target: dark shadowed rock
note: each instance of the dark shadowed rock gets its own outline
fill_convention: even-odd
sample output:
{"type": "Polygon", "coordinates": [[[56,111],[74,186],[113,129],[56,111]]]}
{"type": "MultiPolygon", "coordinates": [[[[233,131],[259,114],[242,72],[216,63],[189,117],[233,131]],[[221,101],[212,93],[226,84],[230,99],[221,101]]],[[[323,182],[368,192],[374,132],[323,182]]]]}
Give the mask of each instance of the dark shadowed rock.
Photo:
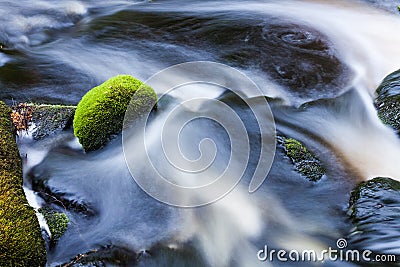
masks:
{"type": "Polygon", "coordinates": [[[389,178],[383,178],[379,177],[359,184],[351,193],[349,215],[354,227],[349,236],[349,242],[353,245],[361,249],[370,249],[375,253],[396,254],[400,261],[400,226],[400,182],[394,180],[389,178]]]}
{"type": "Polygon", "coordinates": [[[52,105],[34,105],[28,105],[33,108],[32,121],[36,128],[32,135],[35,140],[39,140],[49,136],[56,133],[60,132],[72,124],[72,122],[76,107],[72,106],[52,105]]]}
{"type": "Polygon", "coordinates": [[[378,115],[382,122],[390,126],[397,131],[398,134],[400,134],[400,69],[388,75],[382,82],[380,86],[376,89],[377,97],[375,103],[378,113],[378,115]]]}

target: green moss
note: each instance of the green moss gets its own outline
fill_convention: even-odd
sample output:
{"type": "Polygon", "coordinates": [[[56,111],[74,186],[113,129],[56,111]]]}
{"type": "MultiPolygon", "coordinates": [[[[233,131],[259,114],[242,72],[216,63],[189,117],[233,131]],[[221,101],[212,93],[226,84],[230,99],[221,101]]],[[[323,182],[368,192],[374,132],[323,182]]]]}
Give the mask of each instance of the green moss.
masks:
{"type": "Polygon", "coordinates": [[[34,210],[28,204],[22,186],[22,165],[10,120],[10,116],[11,110],[4,103],[0,101],[0,266],[44,266],[46,261],[45,241],[42,239],[40,227],[34,210]]]}
{"type": "Polygon", "coordinates": [[[46,221],[50,231],[51,232],[51,236],[54,241],[56,241],[64,234],[68,227],[69,220],[68,216],[64,213],[60,213],[48,207],[43,207],[38,210],[42,214],[46,221]]]}
{"type": "Polygon", "coordinates": [[[74,128],[74,132],[85,150],[89,151],[98,149],[107,143],[111,136],[120,132],[122,128],[125,112],[129,104],[131,99],[134,94],[140,94],[140,97],[135,98],[137,104],[133,105],[133,110],[139,113],[146,104],[152,107],[156,104],[157,98],[153,89],[148,86],[144,86],[142,82],[128,75],[119,75],[111,78],[102,84],[89,91],[81,100],[76,110],[73,123],[74,128]]]}
{"type": "Polygon", "coordinates": [[[306,160],[312,158],[312,154],[298,141],[294,139],[290,138],[286,138],[285,141],[285,146],[287,153],[288,156],[296,161],[306,160]]]}
{"type": "Polygon", "coordinates": [[[283,138],[283,142],[285,149],[286,154],[292,161],[297,171],[308,178],[308,179],[312,181],[316,181],[320,180],[325,173],[325,169],[321,165],[320,161],[316,158],[314,154],[307,149],[302,143],[292,138],[283,138]]]}

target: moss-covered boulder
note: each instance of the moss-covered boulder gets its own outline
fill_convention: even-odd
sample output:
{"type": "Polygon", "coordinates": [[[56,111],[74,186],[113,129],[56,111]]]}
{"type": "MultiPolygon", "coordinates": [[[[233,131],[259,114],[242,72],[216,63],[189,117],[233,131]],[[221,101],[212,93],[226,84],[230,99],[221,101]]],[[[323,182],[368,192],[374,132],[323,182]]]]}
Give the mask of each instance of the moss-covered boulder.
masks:
{"type": "Polygon", "coordinates": [[[320,160],[300,142],[292,138],[278,137],[278,141],[284,146],[286,155],[290,158],[295,167],[297,171],[306,177],[311,181],[315,182],[320,180],[325,173],[325,169],[321,164],[320,160]]]}
{"type": "Polygon", "coordinates": [[[380,85],[376,90],[377,96],[375,103],[378,113],[378,115],[382,122],[390,126],[394,129],[400,134],[400,69],[390,74],[384,79],[380,85]]]}
{"type": "Polygon", "coordinates": [[[55,210],[47,206],[40,208],[39,211],[43,216],[49,228],[51,234],[51,238],[53,241],[57,241],[65,232],[67,230],[69,221],[70,221],[68,217],[65,213],[55,211],[55,210]]]}
{"type": "Polygon", "coordinates": [[[400,236],[400,182],[389,178],[380,177],[360,183],[351,193],[348,213],[352,222],[354,227],[349,235],[348,241],[355,246],[364,249],[370,249],[376,253],[389,254],[397,254],[400,261],[400,245],[398,241],[400,236]]]}
{"type": "Polygon", "coordinates": [[[22,186],[22,165],[14,135],[10,118],[11,109],[0,101],[0,266],[44,266],[46,261],[45,241],[42,239],[40,227],[34,210],[28,204],[22,186]]]}
{"type": "Polygon", "coordinates": [[[92,89],[85,95],[79,103],[75,113],[73,124],[74,128],[74,133],[77,137],[85,150],[89,151],[98,149],[107,143],[111,136],[119,133],[122,129],[125,112],[134,94],[141,97],[135,97],[135,105],[129,105],[134,112],[140,112],[141,107],[154,106],[157,100],[157,97],[153,89],[145,85],[139,80],[127,75],[120,75],[111,78],[102,84],[92,89]]]}

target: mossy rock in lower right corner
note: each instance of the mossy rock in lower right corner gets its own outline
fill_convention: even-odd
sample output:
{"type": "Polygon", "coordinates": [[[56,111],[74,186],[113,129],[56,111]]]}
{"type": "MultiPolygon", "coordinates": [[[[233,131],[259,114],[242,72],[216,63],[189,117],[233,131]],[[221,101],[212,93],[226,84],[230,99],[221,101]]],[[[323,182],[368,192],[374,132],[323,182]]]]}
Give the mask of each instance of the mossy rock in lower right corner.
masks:
{"type": "Polygon", "coordinates": [[[4,267],[13,266],[44,266],[46,262],[46,256],[45,243],[42,237],[40,227],[34,209],[30,207],[24,193],[22,185],[23,181],[22,174],[22,165],[14,133],[13,133],[10,119],[11,109],[0,100],[0,266],[4,267]]]}
{"type": "Polygon", "coordinates": [[[75,137],[77,136],[85,151],[97,150],[106,144],[112,135],[118,134],[122,130],[125,112],[129,106],[133,113],[139,113],[147,108],[152,108],[156,106],[157,101],[157,97],[154,91],[151,87],[145,85],[139,80],[129,75],[118,75],[108,80],[102,84],[92,89],[87,93],[83,97],[79,103],[76,110],[73,123],[75,137]],[[131,99],[134,95],[141,96],[134,99],[134,105],[130,104],[131,99]]]}
{"type": "Polygon", "coordinates": [[[351,197],[349,202],[350,206],[354,205],[358,202],[364,197],[376,196],[377,193],[382,192],[386,190],[393,192],[398,195],[399,199],[400,200],[400,182],[390,178],[382,177],[378,177],[361,183],[354,188],[351,193],[351,197]]]}
{"type": "Polygon", "coordinates": [[[397,256],[400,260],[400,243],[398,242],[400,235],[400,182],[390,178],[382,177],[379,177],[363,182],[356,186],[351,193],[348,214],[354,226],[349,234],[348,240],[351,244],[363,249],[368,249],[380,254],[392,254],[397,251],[397,256]]]}

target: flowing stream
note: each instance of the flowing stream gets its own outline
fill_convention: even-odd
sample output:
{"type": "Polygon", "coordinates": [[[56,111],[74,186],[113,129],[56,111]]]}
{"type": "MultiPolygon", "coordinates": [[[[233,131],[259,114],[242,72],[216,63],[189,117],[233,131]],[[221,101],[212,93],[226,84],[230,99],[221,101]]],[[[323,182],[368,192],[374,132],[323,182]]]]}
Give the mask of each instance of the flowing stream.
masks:
{"type": "MultiPolygon", "coordinates": [[[[11,104],[12,100],[51,103],[76,104],[87,91],[114,75],[126,73],[145,81],[160,70],[175,64],[196,60],[220,62],[237,68],[257,83],[263,95],[276,99],[270,103],[278,132],[301,141],[314,151],[323,163],[326,173],[318,183],[310,182],[294,170],[282,147],[278,145],[270,173],[258,191],[249,195],[247,188],[259,154],[260,132],[253,114],[240,100],[227,94],[222,88],[194,88],[185,95],[172,95],[173,101],[183,101],[185,97],[195,97],[199,94],[224,101],[233,108],[244,122],[251,141],[249,165],[239,185],[229,194],[214,204],[192,209],[178,208],[161,203],[147,195],[131,177],[122,152],[122,137],[118,136],[101,150],[85,154],[70,130],[37,142],[26,138],[19,140],[21,150],[28,155],[25,163],[26,189],[44,182],[50,191],[74,204],[65,211],[72,221],[66,233],[48,252],[48,266],[54,266],[68,262],[77,255],[97,249],[118,248],[120,263],[114,262],[111,266],[281,266],[280,262],[259,262],[256,252],[264,247],[292,249],[322,249],[328,246],[335,247],[337,239],[348,236],[353,227],[346,214],[350,192],[358,182],[380,176],[400,179],[400,140],[392,130],[382,124],[377,116],[373,103],[376,88],[384,77],[400,67],[400,15],[396,12],[400,1],[321,1],[317,0],[269,1],[200,1],[156,0],[152,1],[104,0],[30,1],[22,0],[17,2],[0,1],[0,98],[11,104]]],[[[200,140],[210,137],[217,145],[216,165],[225,166],[229,158],[229,145],[226,132],[210,120],[200,120],[186,126],[188,137],[182,139],[184,152],[196,159],[200,140]]],[[[162,125],[163,116],[170,108],[171,102],[161,100],[159,109],[151,119],[152,126],[162,125]]],[[[391,251],[400,254],[399,236],[386,238],[393,246],[391,251]]],[[[323,266],[346,266],[343,262],[327,262],[323,266]]],[[[291,262],[284,265],[309,266],[313,264],[291,262]]],[[[380,248],[379,244],[371,243],[371,247],[380,248]]],[[[196,112],[202,108],[182,112],[196,112]]]]}

